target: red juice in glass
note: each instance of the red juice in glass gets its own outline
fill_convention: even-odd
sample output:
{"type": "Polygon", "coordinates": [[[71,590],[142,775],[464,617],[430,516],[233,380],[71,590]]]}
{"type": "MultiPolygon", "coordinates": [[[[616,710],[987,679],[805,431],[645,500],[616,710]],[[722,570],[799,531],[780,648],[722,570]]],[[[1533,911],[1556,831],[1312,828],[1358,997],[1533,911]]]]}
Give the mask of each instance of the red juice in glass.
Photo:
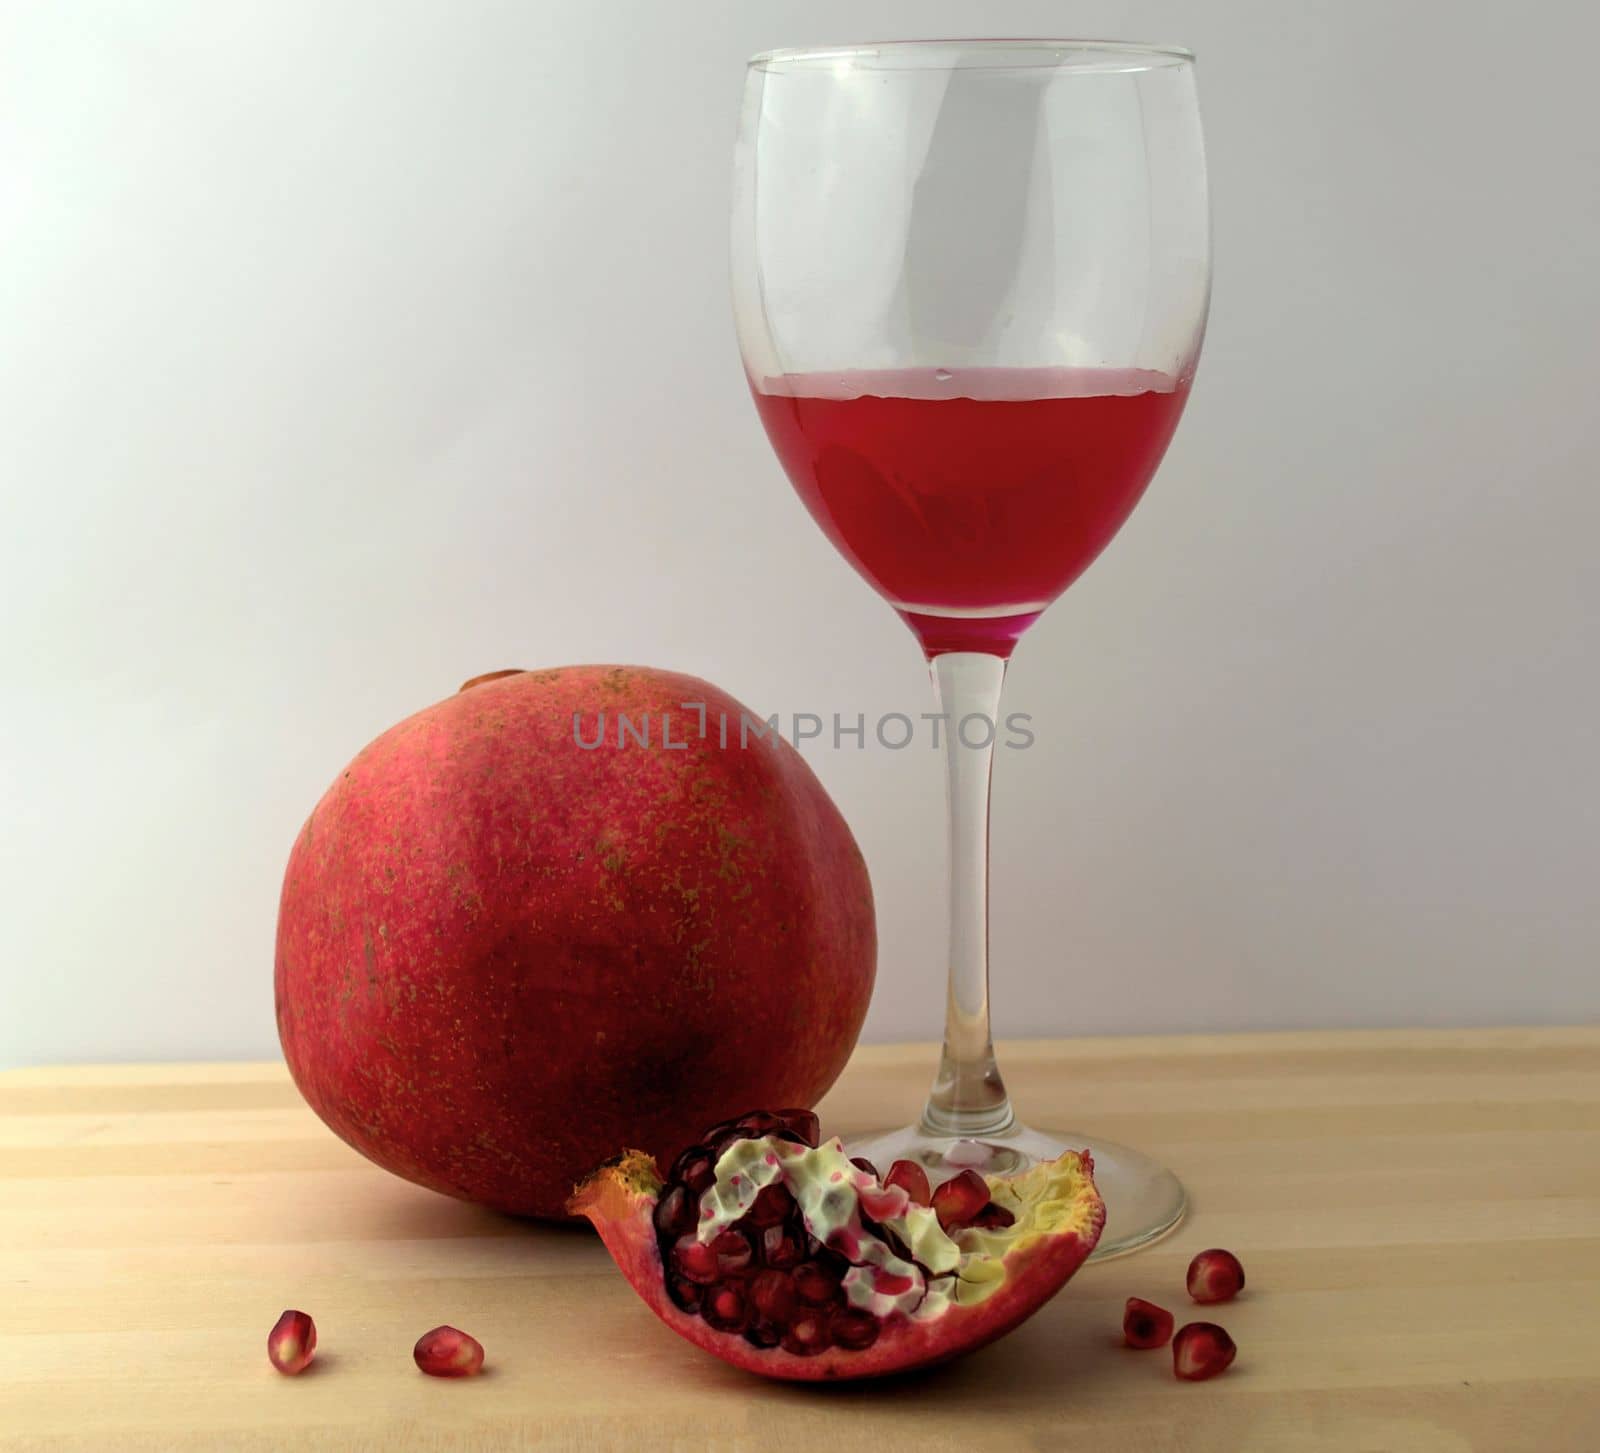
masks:
{"type": "Polygon", "coordinates": [[[1189,380],[1151,371],[1074,368],[929,369],[785,375],[751,382],[756,405],[773,446],[806,507],[842,554],[904,616],[931,657],[952,650],[1009,655],[1023,629],[1095,559],[1136,506],[1165,452],[1186,402],[1189,380]]]}

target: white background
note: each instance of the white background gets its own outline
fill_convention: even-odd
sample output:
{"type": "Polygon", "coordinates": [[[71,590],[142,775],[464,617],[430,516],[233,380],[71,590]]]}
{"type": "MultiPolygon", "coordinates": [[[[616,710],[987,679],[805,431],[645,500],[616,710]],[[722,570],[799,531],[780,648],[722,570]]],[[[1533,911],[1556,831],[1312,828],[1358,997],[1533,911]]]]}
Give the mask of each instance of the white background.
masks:
{"type": "MultiPolygon", "coordinates": [[[[1034,714],[1038,745],[999,761],[994,872],[996,1028],[1003,1033],[1587,1020],[1600,1012],[1595,359],[1600,176],[1592,85],[1600,28],[1595,7],[1235,3],[578,3],[0,3],[0,733],[0,1062],[273,1054],[272,945],[278,881],[292,835],[333,774],[377,731],[483,669],[624,660],[702,673],[764,712],[925,710],[925,674],[910,635],[825,544],[780,476],[745,396],[726,301],[728,167],[744,57],[760,47],[908,34],[1069,32],[1186,42],[1197,48],[1215,190],[1217,274],[1212,328],[1190,412],[1154,490],[1109,553],[1023,643],[1007,706],[1034,714]]],[[[878,890],[883,958],[869,1035],[933,1037],[940,1026],[941,777],[933,752],[812,749],[808,755],[860,835],[878,890]]]]}

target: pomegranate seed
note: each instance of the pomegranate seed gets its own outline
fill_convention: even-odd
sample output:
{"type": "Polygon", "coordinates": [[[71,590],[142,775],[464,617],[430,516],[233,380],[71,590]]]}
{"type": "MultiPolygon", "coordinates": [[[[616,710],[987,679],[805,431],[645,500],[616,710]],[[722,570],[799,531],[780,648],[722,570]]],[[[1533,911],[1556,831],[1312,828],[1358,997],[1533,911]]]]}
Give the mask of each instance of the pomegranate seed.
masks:
{"type": "Polygon", "coordinates": [[[880,1324],[877,1318],[865,1310],[856,1308],[846,1308],[834,1312],[829,1324],[832,1341],[837,1345],[852,1350],[863,1350],[876,1342],[880,1329],[880,1324]]]}
{"type": "Polygon", "coordinates": [[[750,1307],[742,1285],[736,1282],[720,1285],[706,1295],[702,1303],[701,1313],[706,1323],[723,1332],[742,1332],[750,1319],[750,1307]]]}
{"type": "Polygon", "coordinates": [[[816,1311],[804,1311],[793,1319],[785,1333],[782,1344],[785,1349],[798,1356],[812,1356],[824,1351],[829,1344],[829,1322],[825,1313],[816,1311]]]}
{"type": "Polygon", "coordinates": [[[675,1270],[687,1280],[704,1286],[714,1283],[719,1277],[719,1255],[710,1245],[703,1244],[691,1235],[685,1235],[674,1244],[672,1256],[675,1270]]]}
{"type": "Polygon", "coordinates": [[[715,1162],[704,1145],[696,1145],[683,1152],[674,1163],[669,1176],[669,1180],[684,1185],[691,1196],[697,1197],[712,1186],[715,1180],[715,1162]]]}
{"type": "Polygon", "coordinates": [[[746,1269],[753,1259],[753,1249],[749,1241],[737,1230],[728,1229],[719,1233],[708,1246],[715,1257],[718,1278],[723,1278],[736,1275],[746,1269]]]}
{"type": "Polygon", "coordinates": [[[873,1182],[861,1190],[859,1203],[862,1222],[876,1235],[882,1233],[877,1229],[884,1221],[893,1219],[905,1210],[905,1202],[902,1192],[873,1182]]]}
{"type": "Polygon", "coordinates": [[[744,1219],[751,1225],[764,1228],[778,1225],[787,1220],[796,1207],[792,1194],[782,1184],[773,1184],[765,1187],[759,1192],[744,1219]]]}
{"type": "Polygon", "coordinates": [[[769,1267],[782,1270],[794,1268],[805,1258],[806,1249],[798,1233],[790,1226],[770,1226],[762,1231],[761,1248],[762,1261],[769,1267]]]}
{"type": "Polygon", "coordinates": [[[875,1179],[879,1179],[879,1173],[875,1165],[868,1159],[864,1157],[851,1157],[851,1164],[870,1175],[875,1179]]]}
{"type": "Polygon", "coordinates": [[[817,1144],[820,1132],[819,1120],[813,1111],[802,1109],[787,1109],[774,1112],[782,1129],[797,1137],[801,1143],[814,1148],[817,1144]]]}
{"type": "Polygon", "coordinates": [[[1189,1265],[1186,1281],[1188,1293],[1195,1302],[1202,1304],[1220,1303],[1233,1299],[1245,1286],[1245,1275],[1241,1263],[1231,1252],[1221,1249],[1208,1249],[1197,1254],[1189,1265]]]}
{"type": "Polygon", "coordinates": [[[484,1360],[484,1349],[476,1339],[454,1327],[443,1325],[426,1332],[416,1343],[413,1352],[414,1359],[420,1370],[431,1376],[451,1378],[469,1377],[481,1372],[484,1360]]]}
{"type": "Polygon", "coordinates": [[[314,1321],[308,1314],[297,1310],[285,1310],[270,1331],[267,1341],[269,1360],[279,1372],[291,1376],[300,1374],[313,1360],[317,1339],[314,1321]]]}
{"type": "MultiPolygon", "coordinates": [[[[859,1255],[860,1239],[850,1227],[841,1226],[830,1231],[826,1241],[826,1248],[848,1262],[852,1254],[859,1255]]],[[[862,1224],[869,1236],[877,1236],[881,1228],[871,1224],[863,1217],[862,1224]]]]}
{"type": "Polygon", "coordinates": [[[735,1125],[714,1136],[707,1136],[707,1147],[713,1163],[720,1158],[730,1146],[751,1137],[743,1130],[735,1125]]]}
{"type": "Polygon", "coordinates": [[[1175,1336],[1172,1343],[1175,1376],[1183,1380],[1205,1380],[1224,1372],[1235,1359],[1237,1348],[1228,1333],[1218,1325],[1204,1322],[1186,1324],[1175,1336]]]}
{"type": "Polygon", "coordinates": [[[792,1274],[795,1293],[803,1302],[816,1306],[825,1305],[835,1299],[839,1289],[839,1280],[829,1269],[819,1262],[802,1263],[792,1274]]]}
{"type": "Polygon", "coordinates": [[[1003,1229],[1014,1224],[1015,1216],[1009,1209],[992,1200],[966,1224],[983,1229],[1003,1229]]]}
{"type": "Polygon", "coordinates": [[[763,1319],[758,1316],[745,1331],[745,1339],[757,1347],[770,1348],[779,1345],[783,1337],[783,1329],[779,1324],[763,1319]]]}
{"type": "Polygon", "coordinates": [[[1143,1350],[1163,1347],[1172,1337],[1174,1322],[1173,1314],[1160,1306],[1136,1297],[1127,1299],[1123,1324],[1124,1337],[1128,1346],[1143,1350]]]}
{"type": "Polygon", "coordinates": [[[674,1240],[694,1230],[698,1216],[698,1201],[681,1186],[673,1186],[657,1203],[654,1213],[654,1225],[661,1236],[674,1240]]]}
{"type": "Polygon", "coordinates": [[[931,1203],[940,1225],[947,1232],[969,1222],[989,1203],[990,1194],[986,1180],[974,1170],[968,1169],[939,1186],[933,1193],[931,1203]]]}
{"type": "Polygon", "coordinates": [[[692,1314],[697,1313],[703,1294],[701,1287],[674,1272],[668,1272],[666,1283],[669,1297],[679,1309],[692,1314]]]}
{"type": "Polygon", "coordinates": [[[758,1274],[750,1284],[750,1300],[757,1313],[764,1318],[780,1324],[786,1320],[794,1306],[795,1294],[789,1278],[780,1271],[767,1270],[758,1274]]]}
{"type": "Polygon", "coordinates": [[[931,1190],[926,1171],[917,1163],[902,1158],[891,1165],[885,1184],[899,1187],[904,1190],[912,1203],[925,1207],[931,1204],[931,1190]]]}

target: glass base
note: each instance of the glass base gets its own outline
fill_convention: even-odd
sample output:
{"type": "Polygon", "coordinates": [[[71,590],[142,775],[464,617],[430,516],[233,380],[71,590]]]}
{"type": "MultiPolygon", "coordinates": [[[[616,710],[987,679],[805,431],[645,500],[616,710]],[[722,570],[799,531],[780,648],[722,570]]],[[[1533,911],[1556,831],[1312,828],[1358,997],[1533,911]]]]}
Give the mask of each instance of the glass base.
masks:
{"type": "Polygon", "coordinates": [[[1065,1150],[1089,1149],[1095,1162],[1095,1181],[1108,1209],[1105,1227],[1091,1260],[1105,1260],[1141,1249],[1175,1230],[1187,1211],[1187,1196],[1181,1183],[1170,1171],[1140,1151],[1097,1137],[1036,1131],[1016,1124],[1002,1132],[976,1139],[934,1135],[915,1125],[884,1133],[851,1138],[845,1147],[850,1155],[867,1157],[884,1174],[895,1159],[911,1159],[923,1164],[935,1186],[970,1167],[986,1175],[1012,1175],[1042,1161],[1056,1158],[1065,1150]]]}

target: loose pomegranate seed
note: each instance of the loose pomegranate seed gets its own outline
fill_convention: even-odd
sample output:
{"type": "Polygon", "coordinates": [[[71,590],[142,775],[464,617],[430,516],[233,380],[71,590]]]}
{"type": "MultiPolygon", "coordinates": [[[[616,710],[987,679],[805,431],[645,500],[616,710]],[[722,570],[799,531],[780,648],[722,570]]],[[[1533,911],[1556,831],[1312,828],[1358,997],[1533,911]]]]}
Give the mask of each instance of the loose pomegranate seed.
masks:
{"type": "Polygon", "coordinates": [[[657,1203],[654,1213],[654,1223],[659,1235],[673,1240],[695,1229],[698,1217],[698,1198],[692,1196],[681,1186],[673,1186],[657,1203]]]}
{"type": "Polygon", "coordinates": [[[737,1275],[745,1270],[753,1259],[753,1249],[749,1241],[739,1231],[730,1228],[719,1233],[709,1244],[709,1248],[715,1255],[718,1278],[724,1278],[737,1275]]]}
{"type": "Polygon", "coordinates": [[[800,1300],[813,1306],[823,1306],[834,1300],[839,1290],[839,1279],[821,1262],[812,1261],[803,1264],[796,1268],[792,1275],[794,1290],[800,1300]]]}
{"type": "Polygon", "coordinates": [[[803,1109],[786,1109],[773,1112],[783,1129],[797,1137],[800,1142],[810,1147],[815,1147],[819,1138],[820,1128],[818,1119],[814,1112],[803,1109]]]}
{"type": "Polygon", "coordinates": [[[1228,1333],[1218,1325],[1205,1322],[1194,1322],[1186,1325],[1178,1331],[1172,1342],[1175,1375],[1182,1380],[1205,1380],[1224,1372],[1235,1359],[1237,1348],[1228,1333]]]}
{"type": "Polygon", "coordinates": [[[309,1314],[296,1310],[285,1310],[270,1331],[267,1341],[269,1360],[280,1373],[293,1376],[302,1372],[313,1360],[317,1339],[315,1324],[309,1314]]]}
{"type": "Polygon", "coordinates": [[[724,1332],[742,1332],[750,1320],[750,1307],[742,1284],[735,1282],[722,1284],[706,1294],[701,1307],[701,1315],[708,1324],[724,1332]]]}
{"type": "Polygon", "coordinates": [[[988,1186],[982,1175],[968,1168],[933,1191],[931,1203],[941,1227],[948,1232],[971,1221],[991,1201],[988,1186]]]}
{"type": "Polygon", "coordinates": [[[443,1325],[426,1332],[414,1346],[413,1357],[419,1369],[430,1376],[453,1378],[470,1377],[481,1371],[484,1360],[484,1349],[476,1339],[454,1327],[443,1325]]]}
{"type": "Polygon", "coordinates": [[[825,1311],[803,1311],[791,1321],[784,1335],[782,1344],[785,1349],[796,1355],[803,1356],[817,1355],[826,1349],[830,1343],[829,1320],[825,1311]]]}
{"type": "Polygon", "coordinates": [[[1215,1304],[1233,1299],[1245,1285],[1245,1275],[1241,1263],[1231,1252],[1216,1248],[1203,1251],[1196,1255],[1189,1265],[1186,1281],[1188,1293],[1195,1302],[1202,1304],[1215,1304]]]}
{"type": "Polygon", "coordinates": [[[837,1345],[852,1350],[863,1350],[876,1342],[880,1329],[880,1322],[870,1312],[857,1308],[845,1308],[836,1311],[831,1318],[829,1326],[832,1341],[837,1345]]]}
{"type": "Polygon", "coordinates": [[[800,1234],[789,1226],[772,1226],[764,1229],[761,1236],[761,1258],[766,1266],[781,1270],[791,1269],[799,1264],[806,1256],[806,1247],[800,1234]]]}
{"type": "Polygon", "coordinates": [[[923,1167],[912,1161],[901,1159],[891,1165],[885,1184],[899,1187],[904,1190],[912,1203],[925,1207],[931,1204],[931,1191],[927,1174],[923,1167]]]}
{"type": "Polygon", "coordinates": [[[761,1317],[780,1324],[786,1321],[795,1304],[795,1293],[789,1278],[780,1271],[767,1270],[758,1274],[750,1284],[750,1300],[755,1310],[761,1317]]]}
{"type": "Polygon", "coordinates": [[[876,1179],[880,1178],[877,1168],[867,1157],[851,1157],[851,1164],[876,1179]]]}
{"type": "Polygon", "coordinates": [[[715,1162],[704,1145],[696,1145],[683,1152],[674,1163],[669,1175],[669,1181],[682,1184],[692,1197],[697,1197],[712,1186],[715,1180],[715,1162]]]}
{"type": "Polygon", "coordinates": [[[719,1279],[719,1255],[710,1245],[702,1244],[693,1235],[685,1235],[674,1245],[672,1254],[674,1269],[685,1279],[703,1286],[712,1284],[719,1279]]]}
{"type": "Polygon", "coordinates": [[[1128,1346],[1143,1350],[1164,1346],[1172,1338],[1174,1323],[1173,1314],[1160,1306],[1136,1297],[1127,1299],[1123,1324],[1124,1337],[1128,1346]]]}
{"type": "Polygon", "coordinates": [[[752,1226],[765,1228],[782,1224],[797,1208],[791,1193],[782,1184],[773,1184],[765,1187],[760,1191],[743,1219],[752,1226]]]}

